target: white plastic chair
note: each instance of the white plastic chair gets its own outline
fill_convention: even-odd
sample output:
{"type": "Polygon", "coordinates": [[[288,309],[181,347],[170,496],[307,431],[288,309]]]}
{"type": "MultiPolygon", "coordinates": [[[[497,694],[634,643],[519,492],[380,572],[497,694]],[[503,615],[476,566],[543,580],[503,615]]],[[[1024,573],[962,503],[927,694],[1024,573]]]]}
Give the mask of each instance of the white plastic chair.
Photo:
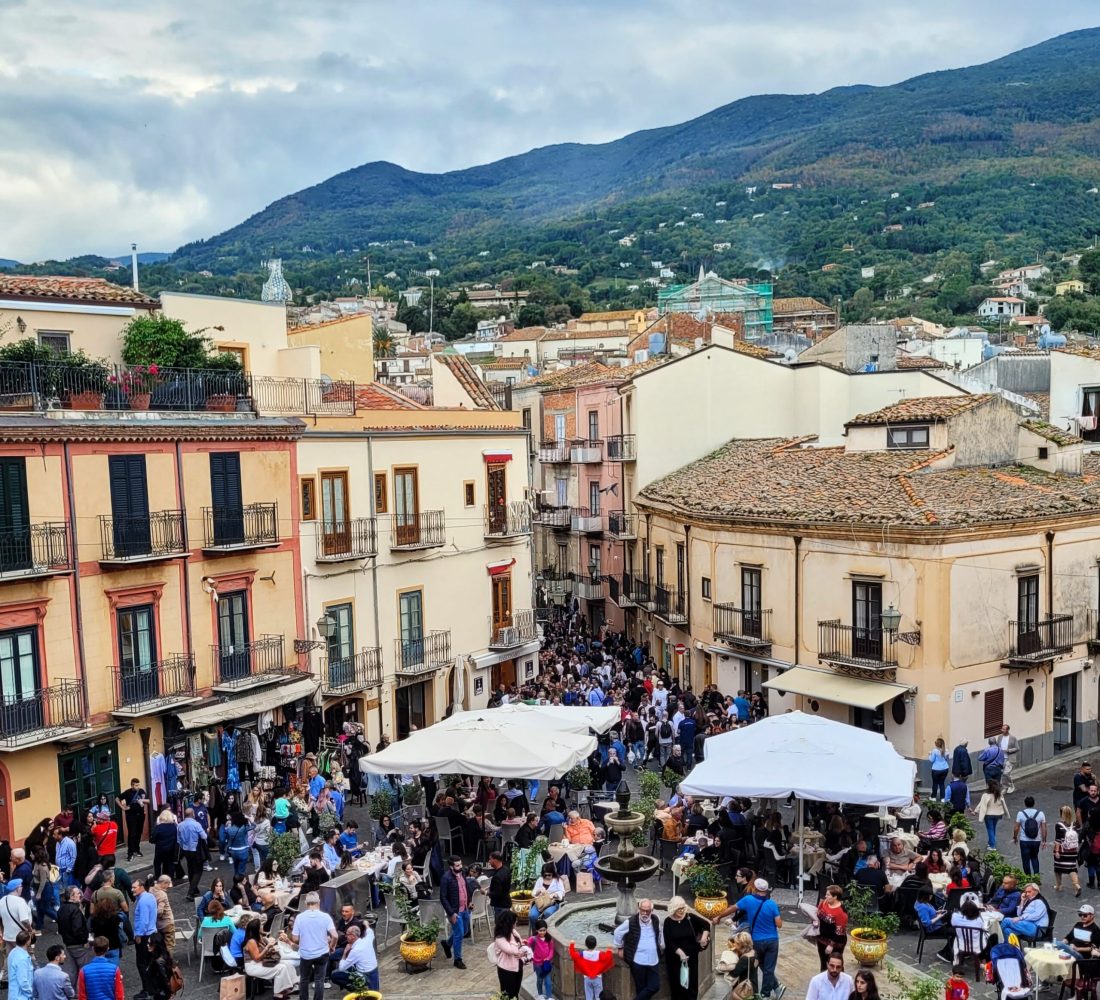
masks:
{"type": "Polygon", "coordinates": [[[176,922],[175,926],[174,939],[177,942],[187,942],[186,953],[189,967],[191,965],[193,948],[195,936],[195,927],[191,920],[185,918],[176,922]]]}
{"type": "Polygon", "coordinates": [[[213,943],[216,935],[216,931],[211,930],[205,935],[199,934],[200,944],[200,970],[199,981],[202,981],[206,957],[212,958],[219,952],[213,943]]]}
{"type": "Polygon", "coordinates": [[[488,896],[480,891],[471,908],[471,941],[476,939],[475,933],[478,921],[484,921],[487,935],[492,936],[493,928],[490,916],[488,896]]]}

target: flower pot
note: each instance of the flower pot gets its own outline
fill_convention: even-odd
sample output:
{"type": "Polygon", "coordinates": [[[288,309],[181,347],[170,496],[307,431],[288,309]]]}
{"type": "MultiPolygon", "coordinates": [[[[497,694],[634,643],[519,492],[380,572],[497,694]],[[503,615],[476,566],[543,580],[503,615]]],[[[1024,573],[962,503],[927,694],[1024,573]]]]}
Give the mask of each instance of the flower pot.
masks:
{"type": "Polygon", "coordinates": [[[517,922],[526,924],[529,920],[529,911],[533,901],[533,897],[531,892],[523,890],[510,892],[510,896],[512,901],[511,906],[512,912],[517,916],[517,922]]]}
{"type": "Polygon", "coordinates": [[[434,958],[438,948],[438,942],[434,940],[426,942],[406,940],[404,933],[400,939],[399,949],[402,957],[408,967],[415,971],[421,971],[428,968],[434,958]]]}
{"type": "Polygon", "coordinates": [[[887,936],[882,932],[864,928],[857,928],[849,931],[849,947],[852,954],[862,965],[867,966],[877,965],[885,956],[887,952],[887,936]]]}
{"type": "Polygon", "coordinates": [[[719,896],[695,896],[692,907],[702,916],[709,920],[715,920],[728,908],[729,904],[726,895],[719,896]]]}
{"type": "Polygon", "coordinates": [[[81,392],[70,392],[68,399],[68,408],[76,410],[99,410],[103,408],[104,393],[89,390],[81,392]]]}
{"type": "Polygon", "coordinates": [[[145,392],[131,393],[129,396],[129,406],[131,410],[140,411],[145,411],[149,410],[151,402],[151,393],[145,392]]]}
{"type": "Polygon", "coordinates": [[[236,396],[231,394],[217,394],[207,397],[206,404],[207,411],[226,412],[233,412],[236,408],[236,396]]]}

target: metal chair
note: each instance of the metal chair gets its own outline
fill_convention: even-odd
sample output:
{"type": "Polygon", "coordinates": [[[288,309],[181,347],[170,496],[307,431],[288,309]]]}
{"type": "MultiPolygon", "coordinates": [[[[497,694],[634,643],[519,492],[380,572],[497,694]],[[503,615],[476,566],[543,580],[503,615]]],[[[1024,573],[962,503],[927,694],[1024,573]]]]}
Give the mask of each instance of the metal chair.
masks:
{"type": "Polygon", "coordinates": [[[425,885],[430,889],[432,885],[431,870],[430,871],[431,853],[430,851],[425,857],[422,867],[422,879],[425,885]]]}
{"type": "Polygon", "coordinates": [[[982,957],[985,951],[987,938],[984,929],[975,927],[955,927],[956,965],[960,968],[966,958],[973,959],[975,982],[981,982],[982,962],[982,957]]]}
{"type": "Polygon", "coordinates": [[[578,789],[573,791],[575,807],[580,814],[588,819],[592,819],[591,802],[591,791],[587,789],[578,789]]]}
{"type": "Polygon", "coordinates": [[[191,920],[185,918],[178,921],[175,926],[174,938],[176,942],[189,942],[191,946],[186,949],[188,964],[190,967],[192,959],[192,950],[194,949],[195,935],[195,927],[191,920]]]}
{"type": "Polygon", "coordinates": [[[679,854],[681,846],[677,841],[661,839],[658,842],[659,879],[666,872],[671,873],[671,867],[672,863],[679,854]]]}
{"type": "Polygon", "coordinates": [[[449,820],[445,817],[435,816],[433,819],[437,835],[437,839],[444,845],[448,856],[454,854],[453,843],[453,834],[449,820]]]}

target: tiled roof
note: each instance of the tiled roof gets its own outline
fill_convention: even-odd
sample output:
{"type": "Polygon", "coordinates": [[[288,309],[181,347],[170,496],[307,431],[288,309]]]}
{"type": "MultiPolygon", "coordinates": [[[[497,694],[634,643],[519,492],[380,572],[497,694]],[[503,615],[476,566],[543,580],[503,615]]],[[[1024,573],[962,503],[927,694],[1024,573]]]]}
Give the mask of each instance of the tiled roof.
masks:
{"type": "Polygon", "coordinates": [[[1039,406],[1041,416],[1045,419],[1049,419],[1050,407],[1050,394],[1046,393],[1026,392],[1017,390],[1018,395],[1028,398],[1039,406]]]}
{"type": "Polygon", "coordinates": [[[543,342],[581,340],[629,338],[635,334],[629,330],[597,330],[566,329],[549,332],[542,338],[543,342]]]}
{"type": "Polygon", "coordinates": [[[50,300],[131,306],[153,309],[159,307],[159,300],[138,292],[127,286],[118,285],[100,278],[57,276],[29,276],[0,274],[0,297],[17,297],[39,300],[50,300]]]}
{"type": "Polygon", "coordinates": [[[1070,446],[1083,442],[1082,438],[1070,432],[1057,427],[1043,420],[1031,419],[1020,422],[1022,426],[1036,434],[1061,446],[1070,446]]]}
{"type": "Polygon", "coordinates": [[[976,394],[960,396],[916,397],[902,400],[874,412],[858,415],[848,422],[845,426],[876,425],[922,421],[942,421],[971,408],[982,405],[995,398],[995,394],[976,394]]]}
{"type": "Polygon", "coordinates": [[[945,363],[929,356],[916,356],[900,354],[896,358],[897,369],[902,370],[925,369],[941,369],[947,367],[945,363]]]}
{"type": "Polygon", "coordinates": [[[418,410],[427,409],[406,396],[388,387],[378,383],[356,385],[356,405],[358,409],[369,410],[418,410]]]}
{"type": "Polygon", "coordinates": [[[577,322],[604,322],[628,320],[633,320],[639,310],[617,310],[619,311],[596,312],[588,312],[584,313],[578,318],[577,322]]]}
{"type": "Polygon", "coordinates": [[[777,298],[773,299],[773,315],[777,316],[785,314],[805,312],[820,312],[833,313],[833,309],[829,306],[812,297],[803,297],[777,298]]]}
{"type": "Polygon", "coordinates": [[[509,357],[505,358],[497,358],[493,360],[482,363],[482,367],[490,369],[501,369],[518,370],[527,367],[530,363],[530,361],[521,357],[509,357]]]}
{"type": "Polygon", "coordinates": [[[461,354],[442,354],[437,356],[437,360],[444,364],[455,377],[477,408],[496,410],[500,408],[487,387],[467,360],[461,354]]]}
{"type": "Polygon", "coordinates": [[[1083,458],[1084,476],[1053,474],[1022,466],[1000,467],[934,468],[950,452],[846,451],[842,448],[802,447],[813,438],[734,440],[712,454],[646,487],[637,498],[640,506],[664,504],[690,515],[752,521],[866,524],[931,529],[1100,511],[1100,458],[1091,453],[1083,458]]]}
{"type": "Polygon", "coordinates": [[[504,342],[514,342],[539,341],[544,338],[548,331],[546,327],[536,326],[513,330],[512,332],[496,338],[495,342],[499,343],[504,342]]]}
{"type": "Polygon", "coordinates": [[[603,383],[610,384],[620,384],[640,373],[668,361],[668,357],[662,356],[641,363],[617,367],[613,367],[594,362],[578,365],[541,375],[524,383],[524,388],[531,387],[547,390],[559,390],[603,383]]]}

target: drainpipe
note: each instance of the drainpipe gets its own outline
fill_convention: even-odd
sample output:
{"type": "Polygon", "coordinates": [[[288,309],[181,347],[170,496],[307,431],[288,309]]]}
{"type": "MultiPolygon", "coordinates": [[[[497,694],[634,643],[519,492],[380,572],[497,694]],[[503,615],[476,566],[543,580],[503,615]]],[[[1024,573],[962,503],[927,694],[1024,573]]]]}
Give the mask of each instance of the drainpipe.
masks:
{"type": "MultiPolygon", "coordinates": [[[[381,647],[380,624],[378,598],[378,585],[377,554],[371,561],[372,598],[373,621],[375,630],[376,644],[382,654],[381,647]]],[[[367,437],[368,461],[368,483],[370,484],[372,513],[377,518],[378,514],[374,507],[373,438],[368,433],[367,437]]],[[[383,687],[379,689],[378,708],[378,717],[380,738],[384,734],[383,687]]]]}
{"type": "Polygon", "coordinates": [[[691,578],[690,569],[690,536],[691,526],[685,523],[684,528],[685,548],[684,571],[684,585],[686,592],[683,596],[685,615],[687,619],[687,630],[689,639],[688,648],[688,669],[689,683],[693,680],[692,673],[693,649],[690,641],[691,637],[691,598],[692,588],[690,582],[691,578]]]}
{"type": "MultiPolygon", "coordinates": [[[[80,580],[80,569],[78,527],[78,519],[76,515],[70,445],[66,441],[63,446],[67,499],[70,518],[71,543],[74,566],[73,581],[73,597],[77,623],[83,622],[80,580]]],[[[84,635],[83,627],[78,627],[76,631],[77,645],[77,653],[80,669],[80,677],[83,700],[87,720],[90,716],[90,708],[84,635]]]]}
{"type": "Polygon", "coordinates": [[[1045,534],[1045,539],[1047,547],[1046,560],[1046,568],[1047,613],[1049,617],[1054,614],[1053,563],[1053,543],[1056,533],[1052,530],[1048,530],[1045,534]]]}
{"type": "Polygon", "coordinates": [[[801,594],[801,583],[800,579],[801,571],[800,556],[801,536],[793,536],[795,561],[794,570],[794,652],[792,666],[797,666],[799,658],[800,644],[801,594]]]}
{"type": "MultiPolygon", "coordinates": [[[[189,580],[189,559],[182,559],[183,600],[185,619],[183,632],[184,652],[190,655],[193,651],[192,619],[189,580]]],[[[179,491],[179,502],[186,515],[187,506],[186,502],[184,478],[182,468],[182,461],[181,442],[177,441],[175,445],[177,479],[179,491]]]]}

